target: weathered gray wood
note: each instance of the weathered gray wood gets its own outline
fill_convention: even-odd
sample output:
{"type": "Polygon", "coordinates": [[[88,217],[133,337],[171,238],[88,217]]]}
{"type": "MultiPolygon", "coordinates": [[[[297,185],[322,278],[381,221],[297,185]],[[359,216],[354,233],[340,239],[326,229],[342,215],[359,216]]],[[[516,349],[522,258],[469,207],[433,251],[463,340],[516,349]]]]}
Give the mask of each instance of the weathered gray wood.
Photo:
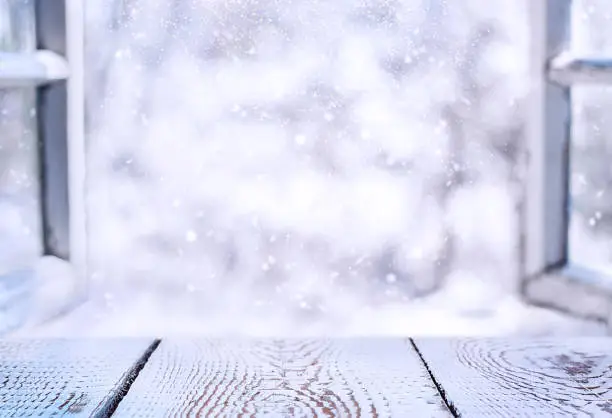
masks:
{"type": "Polygon", "coordinates": [[[267,341],[163,340],[146,365],[115,413],[117,417],[202,416],[255,416],[263,415],[300,417],[305,416],[354,416],[433,417],[450,415],[409,341],[397,339],[353,339],[328,341],[303,341],[299,340],[267,341]]]}
{"type": "Polygon", "coordinates": [[[118,400],[119,391],[129,380],[134,378],[135,366],[154,341],[139,339],[107,340],[66,340],[51,339],[47,340],[0,340],[0,417],[35,416],[88,416],[105,415],[118,400]]]}
{"type": "Polygon", "coordinates": [[[575,416],[612,416],[612,338],[585,338],[581,339],[529,340],[497,339],[419,339],[414,342],[429,368],[437,384],[443,388],[446,398],[462,417],[496,417],[575,416]]]}

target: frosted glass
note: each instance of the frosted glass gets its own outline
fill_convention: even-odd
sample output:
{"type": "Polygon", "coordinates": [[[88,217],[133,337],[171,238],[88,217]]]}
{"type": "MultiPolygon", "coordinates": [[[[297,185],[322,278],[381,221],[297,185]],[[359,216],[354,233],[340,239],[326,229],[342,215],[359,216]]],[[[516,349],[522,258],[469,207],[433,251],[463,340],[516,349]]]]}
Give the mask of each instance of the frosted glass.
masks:
{"type": "MultiPolygon", "coordinates": [[[[0,274],[31,262],[39,256],[41,248],[38,167],[38,150],[36,126],[35,90],[30,88],[16,88],[14,89],[0,89],[0,274]]],[[[36,48],[34,12],[33,0],[0,0],[0,50],[13,52],[32,51],[36,48]]]]}

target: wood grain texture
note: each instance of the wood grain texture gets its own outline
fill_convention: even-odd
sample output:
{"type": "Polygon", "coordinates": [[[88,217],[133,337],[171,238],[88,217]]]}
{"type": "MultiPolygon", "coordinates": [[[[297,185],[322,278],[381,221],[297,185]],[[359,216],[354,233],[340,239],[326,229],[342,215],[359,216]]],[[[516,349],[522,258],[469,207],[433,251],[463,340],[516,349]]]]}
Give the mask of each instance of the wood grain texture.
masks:
{"type": "Polygon", "coordinates": [[[553,340],[537,339],[417,339],[415,343],[438,385],[442,387],[446,398],[462,417],[493,417],[580,416],[612,416],[612,338],[561,338],[553,340]]]}
{"type": "Polygon", "coordinates": [[[114,414],[119,417],[194,417],[225,416],[358,417],[408,417],[413,416],[426,417],[451,416],[409,341],[397,339],[353,339],[332,341],[320,340],[245,341],[233,340],[163,340],[114,414]]]}
{"type": "Polygon", "coordinates": [[[115,402],[116,391],[125,385],[127,379],[134,379],[131,369],[148,349],[153,341],[140,339],[106,340],[72,340],[51,339],[47,340],[0,340],[0,417],[47,416],[94,416],[98,414],[104,415],[111,403],[115,402]]]}

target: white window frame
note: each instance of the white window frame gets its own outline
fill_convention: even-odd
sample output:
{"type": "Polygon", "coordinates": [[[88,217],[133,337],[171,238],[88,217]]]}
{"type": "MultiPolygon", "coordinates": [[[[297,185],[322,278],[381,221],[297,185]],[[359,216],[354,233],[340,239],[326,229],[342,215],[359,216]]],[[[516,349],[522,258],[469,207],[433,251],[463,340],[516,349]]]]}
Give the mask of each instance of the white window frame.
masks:
{"type": "Polygon", "coordinates": [[[612,83],[612,60],[593,57],[580,57],[573,54],[570,47],[571,35],[572,0],[538,0],[529,2],[531,36],[530,77],[531,85],[530,96],[527,102],[527,169],[524,186],[523,227],[521,239],[522,255],[522,294],[529,303],[566,312],[576,316],[611,324],[612,302],[612,278],[585,266],[571,265],[568,254],[570,181],[571,109],[571,85],[612,83]]]}
{"type": "MultiPolygon", "coordinates": [[[[33,0],[35,9],[35,22],[37,49],[34,53],[20,52],[0,52],[0,89],[15,87],[36,87],[36,110],[38,126],[39,162],[42,256],[54,256],[70,262],[76,280],[74,293],[78,299],[85,294],[87,267],[86,212],[84,190],[85,182],[84,103],[84,11],[83,0],[33,0]]],[[[34,269],[19,269],[0,278],[10,282],[26,281],[35,285],[37,280],[27,280],[26,275],[34,275],[34,269]]],[[[23,292],[14,292],[14,299],[4,294],[4,306],[18,305],[29,302],[22,297],[23,292]]],[[[58,302],[68,306],[76,302],[67,300],[58,302]]],[[[0,320],[0,333],[4,330],[0,320]]]]}
{"type": "MultiPolygon", "coordinates": [[[[86,257],[85,217],[84,189],[85,185],[84,103],[84,16],[82,0],[68,0],[58,1],[36,0],[36,25],[39,54],[55,55],[59,60],[63,60],[66,68],[64,81],[48,78],[38,89],[37,107],[39,122],[39,136],[43,149],[42,155],[43,211],[44,226],[43,237],[45,254],[52,255],[68,260],[84,273],[86,257]]],[[[54,76],[57,72],[47,66],[47,75],[54,76]]]]}

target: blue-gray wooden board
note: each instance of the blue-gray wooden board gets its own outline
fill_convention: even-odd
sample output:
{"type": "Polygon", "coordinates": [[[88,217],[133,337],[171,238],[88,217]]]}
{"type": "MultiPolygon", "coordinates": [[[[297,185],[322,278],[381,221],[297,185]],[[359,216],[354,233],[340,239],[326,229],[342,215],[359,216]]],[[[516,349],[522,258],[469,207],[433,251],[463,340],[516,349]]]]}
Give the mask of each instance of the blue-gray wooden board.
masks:
{"type": "Polygon", "coordinates": [[[0,340],[0,417],[61,416],[107,416],[121,399],[123,390],[137,374],[138,369],[154,342],[152,339],[74,340],[48,339],[50,340],[0,340]]]}
{"type": "Polygon", "coordinates": [[[418,339],[414,342],[438,384],[444,391],[456,415],[467,417],[506,417],[510,418],[531,417],[612,417],[612,338],[558,338],[548,340],[542,339],[418,339]]]}
{"type": "Polygon", "coordinates": [[[302,340],[179,339],[149,340],[144,339],[38,340],[0,340],[0,417],[20,416],[171,417],[248,416],[305,417],[509,417],[612,416],[612,338],[506,339],[446,339],[359,338],[302,340]]]}
{"type": "Polygon", "coordinates": [[[221,340],[163,340],[116,411],[117,416],[124,417],[208,416],[261,415],[285,417],[323,416],[434,417],[449,417],[449,413],[431,381],[425,368],[407,339],[356,339],[352,340],[261,340],[257,341],[221,340]]]}

